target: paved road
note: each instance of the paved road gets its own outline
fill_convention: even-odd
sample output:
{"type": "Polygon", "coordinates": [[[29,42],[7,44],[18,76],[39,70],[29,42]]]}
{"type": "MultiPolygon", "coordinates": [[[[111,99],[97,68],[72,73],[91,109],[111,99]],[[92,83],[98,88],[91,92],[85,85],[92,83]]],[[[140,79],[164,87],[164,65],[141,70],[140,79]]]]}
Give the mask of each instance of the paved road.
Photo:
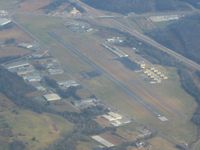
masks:
{"type": "Polygon", "coordinates": [[[167,53],[168,54],[172,56],[181,62],[190,67],[194,67],[192,68],[196,69],[200,71],[200,64],[197,63],[191,60],[176,52],[166,47],[159,43],[147,36],[130,27],[128,27],[119,21],[118,21],[114,19],[112,19],[114,23],[120,26],[122,30],[123,30],[131,34],[140,40],[162,51],[167,53]]]}
{"type": "MultiPolygon", "coordinates": [[[[159,50],[163,51],[177,59],[181,62],[188,66],[200,71],[200,64],[197,63],[176,52],[171,49],[168,48],[157,42],[151,38],[139,32],[131,27],[129,27],[125,25],[119,21],[118,22],[117,18],[106,18],[112,20],[114,23],[121,27],[122,30],[127,32],[144,42],[151,45],[159,50]]],[[[100,16],[106,15],[104,13],[104,12],[97,10],[85,4],[79,0],[73,0],[71,1],[75,1],[86,8],[87,11],[91,13],[94,12],[95,12],[100,16]]],[[[193,10],[190,11],[194,12],[198,12],[199,14],[199,10],[195,10],[197,9],[193,10]]],[[[95,19],[94,17],[93,19],[95,19]]]]}
{"type": "MultiPolygon", "coordinates": [[[[120,27],[121,29],[122,30],[127,32],[134,36],[145,43],[146,43],[166,53],[175,58],[186,65],[200,71],[200,64],[199,64],[192,60],[178,53],[173,50],[168,48],[157,42],[151,38],[139,32],[131,27],[128,26],[124,24],[118,20],[116,19],[120,17],[121,19],[121,16],[115,16],[115,15],[112,17],[106,17],[106,15],[102,13],[104,12],[98,11],[98,16],[93,16],[93,15],[86,17],[87,16],[83,16],[83,18],[97,19],[101,18],[102,19],[104,18],[112,20],[113,22],[114,23],[120,27]]],[[[81,5],[85,5],[83,6],[87,8],[87,10],[91,9],[93,11],[97,11],[94,9],[81,2],[81,5]]],[[[34,35],[25,29],[25,28],[21,27],[33,37],[34,35]]],[[[190,12],[186,11],[184,11],[179,13],[183,14],[187,14],[190,12]]],[[[197,12],[196,10],[192,10],[191,12],[197,12]]],[[[15,22],[16,24],[20,26],[16,21],[15,22]]],[[[76,2],[80,3],[80,1],[78,0],[76,2]]],[[[32,13],[28,14],[31,15],[31,14],[32,13]]],[[[148,15],[150,14],[145,14],[148,15]]]]}

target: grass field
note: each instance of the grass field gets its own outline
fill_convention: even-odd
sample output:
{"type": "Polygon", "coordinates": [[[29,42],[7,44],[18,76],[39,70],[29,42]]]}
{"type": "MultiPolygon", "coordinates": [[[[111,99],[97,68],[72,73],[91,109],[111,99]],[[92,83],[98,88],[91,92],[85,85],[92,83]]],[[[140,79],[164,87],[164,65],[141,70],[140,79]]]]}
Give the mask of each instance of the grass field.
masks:
{"type": "Polygon", "coordinates": [[[18,135],[16,138],[28,143],[27,145],[30,149],[34,150],[47,147],[50,144],[60,137],[62,133],[65,133],[71,131],[72,127],[72,125],[68,122],[62,118],[53,115],[47,114],[36,114],[32,112],[19,110],[19,114],[17,115],[13,115],[13,114],[9,112],[5,113],[6,119],[7,121],[10,125],[14,134],[18,135]],[[31,139],[35,138],[35,140],[34,141],[31,139]]]}
{"type": "Polygon", "coordinates": [[[30,51],[26,49],[21,48],[12,46],[10,46],[6,47],[0,48],[0,57],[4,57],[17,56],[22,56],[26,54],[30,53],[30,51]]]}
{"type": "Polygon", "coordinates": [[[194,150],[199,150],[200,148],[200,143],[198,143],[196,149],[194,150]]]}
{"type": "Polygon", "coordinates": [[[96,144],[92,141],[88,141],[84,142],[78,142],[76,148],[76,150],[92,150],[95,145],[96,144]]]}
{"type": "MultiPolygon", "coordinates": [[[[76,35],[71,34],[64,29],[62,35],[66,42],[73,43],[78,47],[83,48],[83,43],[80,42],[81,38],[87,43],[92,43],[87,45],[89,45],[90,49],[83,51],[92,59],[96,58],[95,62],[103,67],[111,70],[119,79],[123,79],[128,86],[133,89],[137,91],[140,96],[146,96],[145,100],[154,105],[162,112],[168,117],[169,121],[165,123],[160,122],[157,118],[153,117],[150,113],[131,99],[117,86],[113,82],[109,80],[103,75],[94,79],[90,80],[86,80],[80,81],[86,86],[100,98],[106,103],[110,106],[116,108],[123,113],[128,115],[136,119],[140,122],[144,124],[149,125],[153,127],[159,131],[159,133],[164,135],[168,138],[170,138],[177,142],[189,142],[193,141],[196,137],[197,130],[195,126],[190,122],[191,116],[196,107],[196,103],[195,103],[193,98],[186,93],[180,86],[180,83],[177,74],[175,70],[169,70],[169,76],[171,80],[165,84],[162,84],[158,86],[151,86],[148,84],[137,78],[137,76],[124,69],[119,63],[111,62],[107,65],[105,64],[110,61],[95,57],[95,52],[92,52],[92,46],[96,40],[91,40],[91,39],[96,37],[79,37],[78,42],[74,41],[76,35]],[[90,38],[91,42],[86,42],[90,38]],[[121,72],[117,71],[120,67],[121,72]],[[64,35],[67,32],[68,34],[64,35]],[[114,65],[114,67],[110,65],[114,65]]],[[[77,78],[80,72],[80,71],[92,69],[75,56],[72,55],[69,50],[63,47],[55,40],[50,37],[47,33],[53,29],[63,27],[63,22],[57,18],[53,19],[48,17],[35,17],[31,18],[26,16],[22,16],[18,18],[23,25],[32,33],[37,37],[45,44],[53,47],[52,51],[53,55],[59,59],[69,72],[77,78]],[[40,23],[42,19],[42,23],[40,23]]],[[[86,50],[87,44],[85,44],[85,48],[86,50]]]]}
{"type": "Polygon", "coordinates": [[[36,1],[38,2],[34,1],[23,1],[20,5],[20,9],[21,11],[30,12],[38,11],[39,10],[50,3],[52,1],[50,0],[44,0],[40,1],[36,1]]]}
{"type": "Polygon", "coordinates": [[[0,3],[0,9],[8,9],[13,8],[13,7],[17,2],[17,0],[1,0],[0,3]]]}
{"type": "Polygon", "coordinates": [[[155,150],[162,150],[160,149],[165,150],[177,150],[175,147],[175,145],[173,145],[164,139],[160,137],[156,137],[154,138],[150,140],[149,139],[149,143],[152,145],[152,149],[155,150]]]}
{"type": "Polygon", "coordinates": [[[46,113],[40,114],[32,112],[32,111],[20,109],[16,106],[8,99],[4,96],[0,95],[1,99],[0,102],[2,107],[1,109],[0,116],[5,118],[6,121],[9,125],[12,131],[14,136],[10,137],[10,141],[14,140],[18,140],[22,141],[27,144],[26,145],[27,149],[35,150],[42,149],[43,149],[56,140],[62,136],[62,134],[65,134],[72,131],[73,127],[73,125],[61,117],[54,115],[46,113]]]}
{"type": "Polygon", "coordinates": [[[18,28],[16,27],[14,27],[10,29],[2,30],[0,32],[0,40],[3,40],[1,41],[12,38],[16,39],[17,42],[31,42],[32,40],[29,36],[18,28]]]}

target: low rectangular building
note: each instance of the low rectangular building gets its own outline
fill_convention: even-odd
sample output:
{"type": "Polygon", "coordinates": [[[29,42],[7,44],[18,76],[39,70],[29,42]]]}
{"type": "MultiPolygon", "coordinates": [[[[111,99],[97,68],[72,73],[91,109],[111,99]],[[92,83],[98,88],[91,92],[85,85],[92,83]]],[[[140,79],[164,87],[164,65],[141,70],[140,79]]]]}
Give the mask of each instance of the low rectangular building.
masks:
{"type": "Polygon", "coordinates": [[[52,93],[44,95],[44,98],[48,101],[54,101],[61,100],[61,97],[57,94],[55,93],[52,93]]]}
{"type": "Polygon", "coordinates": [[[165,122],[169,120],[164,116],[159,116],[158,119],[162,121],[163,122],[165,122]]]}
{"type": "Polygon", "coordinates": [[[10,19],[4,18],[0,18],[0,27],[2,27],[12,22],[10,19]]]}
{"type": "Polygon", "coordinates": [[[33,48],[33,45],[28,43],[22,43],[18,44],[19,47],[26,48],[28,49],[33,48]]]}
{"type": "Polygon", "coordinates": [[[107,147],[108,148],[115,146],[115,145],[101,137],[102,136],[94,135],[96,136],[92,136],[92,140],[93,139],[103,145],[107,147]]]}
{"type": "Polygon", "coordinates": [[[117,120],[122,119],[122,116],[120,114],[113,112],[108,112],[108,114],[117,120]]]}
{"type": "Polygon", "coordinates": [[[27,67],[31,65],[27,62],[25,61],[20,61],[12,63],[5,65],[5,67],[9,70],[16,69],[22,67],[27,67]]]}
{"type": "Polygon", "coordinates": [[[39,75],[26,75],[28,76],[24,76],[23,79],[29,82],[40,82],[42,79],[43,78],[39,75]]]}
{"type": "Polygon", "coordinates": [[[49,70],[48,68],[48,71],[50,75],[54,75],[63,74],[64,72],[64,70],[60,68],[54,69],[50,68],[49,70]]]}
{"type": "Polygon", "coordinates": [[[66,81],[61,81],[57,82],[60,87],[64,89],[66,89],[70,87],[76,87],[81,85],[76,82],[77,81],[72,80],[68,80],[66,81]]]}

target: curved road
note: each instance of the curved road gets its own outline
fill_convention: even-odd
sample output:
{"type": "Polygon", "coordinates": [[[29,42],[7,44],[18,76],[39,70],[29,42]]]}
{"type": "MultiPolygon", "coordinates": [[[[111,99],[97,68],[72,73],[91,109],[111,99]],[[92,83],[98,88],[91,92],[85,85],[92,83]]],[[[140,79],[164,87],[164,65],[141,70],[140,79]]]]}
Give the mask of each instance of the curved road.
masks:
{"type": "MultiPolygon", "coordinates": [[[[128,27],[119,21],[118,22],[117,18],[105,18],[111,20],[120,27],[121,27],[121,30],[123,30],[129,33],[137,38],[142,41],[164,52],[165,52],[171,56],[172,56],[189,67],[191,67],[195,69],[200,71],[200,64],[199,64],[188,58],[178,53],[173,50],[168,48],[157,42],[151,38],[137,31],[130,27],[128,27]]],[[[100,15],[98,16],[103,16],[105,15],[104,12],[97,10],[87,5],[79,0],[72,0],[70,1],[74,1],[85,7],[87,12],[88,11],[90,13],[95,12],[93,13],[100,15]]],[[[195,13],[196,12],[200,12],[199,10],[190,10],[195,13]]],[[[95,17],[91,17],[90,19],[95,19],[95,17]]]]}
{"type": "Polygon", "coordinates": [[[122,29],[131,34],[140,40],[164,52],[165,52],[170,55],[177,59],[181,62],[188,66],[193,67],[195,69],[200,71],[200,64],[197,63],[174,51],[166,47],[159,43],[147,36],[141,33],[136,30],[132,29],[129,27],[128,27],[120,22],[116,20],[112,19],[115,23],[119,25],[122,29]]]}

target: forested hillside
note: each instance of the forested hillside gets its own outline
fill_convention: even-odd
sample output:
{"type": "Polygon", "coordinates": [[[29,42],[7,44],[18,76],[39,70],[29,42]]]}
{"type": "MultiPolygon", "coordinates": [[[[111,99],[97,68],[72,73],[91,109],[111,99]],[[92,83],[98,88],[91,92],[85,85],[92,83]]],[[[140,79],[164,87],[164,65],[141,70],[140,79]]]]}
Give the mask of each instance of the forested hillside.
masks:
{"type": "Polygon", "coordinates": [[[152,31],[147,34],[149,35],[159,42],[170,48],[195,61],[199,63],[200,63],[200,49],[199,44],[200,40],[200,15],[192,15],[194,16],[186,17],[184,18],[179,21],[169,25],[163,28],[159,28],[152,31]]]}
{"type": "Polygon", "coordinates": [[[132,12],[139,13],[151,12],[160,11],[180,10],[190,9],[190,8],[187,4],[187,3],[177,0],[82,0],[82,1],[91,6],[95,8],[104,10],[109,11],[125,14],[132,12]]]}

